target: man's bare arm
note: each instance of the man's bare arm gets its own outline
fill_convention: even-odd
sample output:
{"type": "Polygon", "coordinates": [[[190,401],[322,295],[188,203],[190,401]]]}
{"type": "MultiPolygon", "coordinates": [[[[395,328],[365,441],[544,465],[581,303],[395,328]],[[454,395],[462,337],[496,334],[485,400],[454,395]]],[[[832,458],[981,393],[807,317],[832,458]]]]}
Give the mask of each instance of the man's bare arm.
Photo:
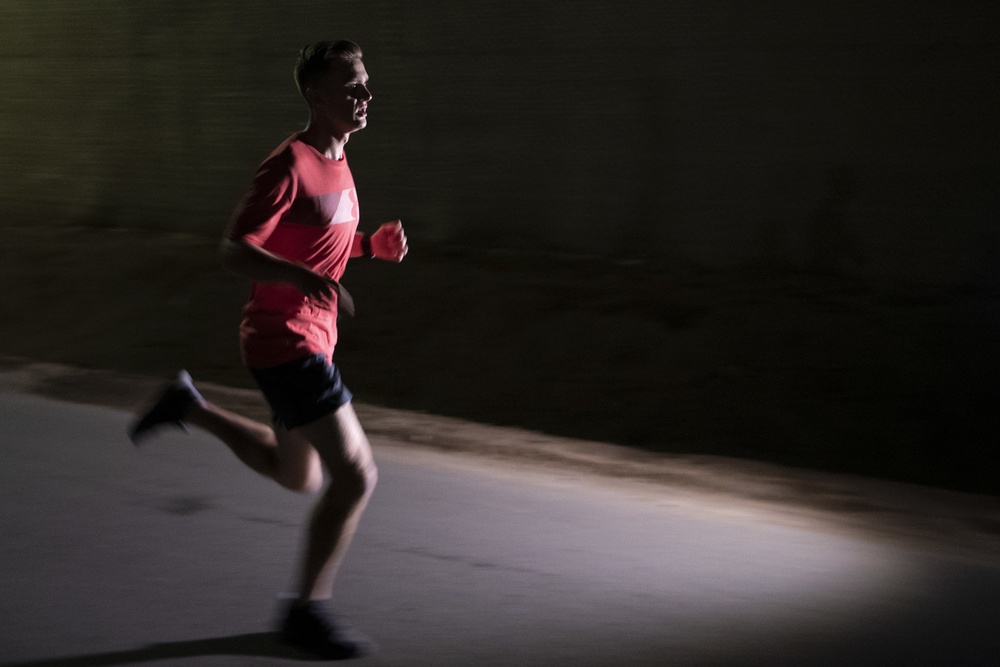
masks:
{"type": "Polygon", "coordinates": [[[222,265],[236,274],[257,282],[291,284],[306,296],[319,299],[332,299],[335,292],[344,292],[337,281],[317,274],[307,267],[287,260],[261,248],[245,242],[223,239],[221,246],[222,265]]]}

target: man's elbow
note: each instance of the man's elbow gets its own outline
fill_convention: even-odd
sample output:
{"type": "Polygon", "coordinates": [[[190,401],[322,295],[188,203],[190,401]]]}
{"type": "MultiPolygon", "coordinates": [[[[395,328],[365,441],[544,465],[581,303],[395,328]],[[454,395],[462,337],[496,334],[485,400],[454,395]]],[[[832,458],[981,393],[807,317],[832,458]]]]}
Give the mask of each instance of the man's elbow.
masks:
{"type": "Polygon", "coordinates": [[[222,266],[227,269],[232,271],[238,263],[242,248],[239,243],[228,238],[223,238],[219,246],[219,255],[222,266]]]}

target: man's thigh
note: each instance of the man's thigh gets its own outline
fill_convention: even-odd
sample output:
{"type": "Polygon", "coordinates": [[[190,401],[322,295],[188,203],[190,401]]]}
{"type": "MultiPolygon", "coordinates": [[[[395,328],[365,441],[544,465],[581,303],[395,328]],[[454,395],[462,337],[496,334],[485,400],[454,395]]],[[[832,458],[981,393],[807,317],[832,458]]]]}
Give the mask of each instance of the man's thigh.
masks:
{"type": "Polygon", "coordinates": [[[298,429],[288,430],[281,426],[277,426],[274,430],[277,441],[277,455],[279,463],[279,483],[292,488],[301,488],[307,491],[317,492],[322,486],[323,478],[321,460],[317,451],[310,442],[298,429]]]}
{"type": "Polygon", "coordinates": [[[344,470],[368,472],[374,470],[374,462],[369,442],[354,410],[352,403],[348,402],[331,412],[290,432],[310,444],[332,475],[344,470]]]}

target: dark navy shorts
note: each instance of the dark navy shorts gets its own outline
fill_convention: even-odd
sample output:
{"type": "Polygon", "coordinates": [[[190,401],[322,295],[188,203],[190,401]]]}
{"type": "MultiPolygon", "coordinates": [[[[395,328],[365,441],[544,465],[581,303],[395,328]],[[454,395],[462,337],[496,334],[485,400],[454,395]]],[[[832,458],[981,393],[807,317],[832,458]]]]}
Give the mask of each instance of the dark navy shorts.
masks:
{"type": "Polygon", "coordinates": [[[352,394],[343,383],[338,368],[321,354],[292,361],[275,367],[263,369],[250,369],[272,411],[274,425],[290,430],[309,423],[335,411],[352,400],[352,394]]]}

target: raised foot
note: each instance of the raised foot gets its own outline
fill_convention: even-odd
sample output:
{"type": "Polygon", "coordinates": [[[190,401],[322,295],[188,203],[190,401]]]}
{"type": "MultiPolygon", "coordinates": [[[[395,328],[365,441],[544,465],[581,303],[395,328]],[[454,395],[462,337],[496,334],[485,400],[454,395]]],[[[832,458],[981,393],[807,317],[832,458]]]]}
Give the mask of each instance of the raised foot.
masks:
{"type": "Polygon", "coordinates": [[[187,427],[183,419],[186,410],[193,402],[203,403],[204,399],[195,388],[190,375],[185,371],[181,371],[175,380],[166,386],[157,400],[134,422],[129,427],[128,434],[133,443],[137,446],[159,428],[165,426],[178,427],[186,431],[187,427]]]}

